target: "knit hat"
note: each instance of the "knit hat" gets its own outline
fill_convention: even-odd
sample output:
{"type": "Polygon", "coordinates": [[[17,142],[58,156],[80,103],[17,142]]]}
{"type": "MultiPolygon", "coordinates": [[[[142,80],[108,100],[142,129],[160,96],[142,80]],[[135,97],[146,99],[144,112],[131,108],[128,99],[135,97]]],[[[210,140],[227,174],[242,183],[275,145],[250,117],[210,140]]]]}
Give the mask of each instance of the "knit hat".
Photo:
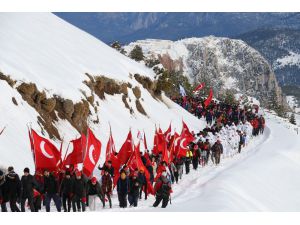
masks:
{"type": "Polygon", "coordinates": [[[96,183],[97,182],[97,178],[95,177],[94,176],[91,180],[92,183],[96,183]]]}
{"type": "Polygon", "coordinates": [[[24,168],[24,173],[30,173],[30,171],[28,167],[24,168]]]}

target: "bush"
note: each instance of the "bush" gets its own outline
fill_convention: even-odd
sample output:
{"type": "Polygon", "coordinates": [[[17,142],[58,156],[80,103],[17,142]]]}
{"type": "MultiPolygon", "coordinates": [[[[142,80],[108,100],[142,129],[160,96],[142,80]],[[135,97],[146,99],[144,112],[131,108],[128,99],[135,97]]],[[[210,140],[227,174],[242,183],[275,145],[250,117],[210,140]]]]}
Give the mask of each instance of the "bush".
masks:
{"type": "Polygon", "coordinates": [[[140,61],[144,59],[144,57],[142,49],[139,45],[136,45],[131,52],[130,51],[129,57],[135,60],[136,61],[140,61]]]}

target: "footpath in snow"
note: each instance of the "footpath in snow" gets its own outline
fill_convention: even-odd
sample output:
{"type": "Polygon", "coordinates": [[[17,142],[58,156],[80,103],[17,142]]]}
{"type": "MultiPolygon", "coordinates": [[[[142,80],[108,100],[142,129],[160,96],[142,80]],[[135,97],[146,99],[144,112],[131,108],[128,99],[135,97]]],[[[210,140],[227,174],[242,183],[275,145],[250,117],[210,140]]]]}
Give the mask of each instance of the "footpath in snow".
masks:
{"type": "Polygon", "coordinates": [[[203,211],[300,211],[300,181],[299,177],[300,169],[300,139],[296,132],[284,125],[283,121],[277,117],[267,114],[266,119],[267,126],[263,135],[257,137],[252,139],[247,147],[243,148],[241,154],[236,155],[231,158],[222,159],[220,166],[215,166],[211,164],[204,168],[200,168],[196,171],[192,170],[189,175],[184,175],[182,180],[177,184],[173,185],[172,204],[165,209],[157,208],[153,208],[152,205],[155,199],[152,195],[148,200],[140,200],[137,208],[119,209],[116,193],[113,198],[113,208],[104,210],[99,206],[99,211],[203,211]]]}

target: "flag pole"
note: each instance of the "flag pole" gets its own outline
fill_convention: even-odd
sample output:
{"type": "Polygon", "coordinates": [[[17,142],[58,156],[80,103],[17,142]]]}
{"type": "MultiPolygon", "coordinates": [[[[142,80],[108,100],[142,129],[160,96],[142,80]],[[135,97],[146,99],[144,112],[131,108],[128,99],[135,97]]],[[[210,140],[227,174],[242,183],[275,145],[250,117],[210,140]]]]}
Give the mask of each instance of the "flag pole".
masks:
{"type": "Polygon", "coordinates": [[[67,149],[65,153],[64,158],[62,164],[65,160],[69,149],[70,141],[67,147],[67,149]]]}
{"type": "Polygon", "coordinates": [[[6,128],[7,126],[6,124],[0,133],[1,136],[2,134],[6,128]]]}

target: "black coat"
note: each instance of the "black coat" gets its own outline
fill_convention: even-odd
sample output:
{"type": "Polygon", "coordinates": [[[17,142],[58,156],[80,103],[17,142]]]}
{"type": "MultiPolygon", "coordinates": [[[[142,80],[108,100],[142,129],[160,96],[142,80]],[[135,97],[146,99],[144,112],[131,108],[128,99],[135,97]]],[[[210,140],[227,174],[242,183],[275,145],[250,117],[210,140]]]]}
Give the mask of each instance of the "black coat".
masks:
{"type": "Polygon", "coordinates": [[[86,197],[86,183],[83,178],[79,179],[75,178],[73,183],[72,186],[72,190],[73,194],[80,198],[86,197]]]}
{"type": "Polygon", "coordinates": [[[136,196],[140,195],[139,194],[139,189],[141,184],[140,183],[139,179],[135,178],[137,179],[130,178],[129,181],[129,194],[136,196]]]}
{"type": "Polygon", "coordinates": [[[89,180],[87,184],[87,195],[96,195],[100,197],[101,199],[103,195],[103,193],[101,187],[98,181],[94,186],[90,180],[89,180]]]}
{"type": "Polygon", "coordinates": [[[5,179],[4,175],[0,181],[0,198],[3,202],[7,202],[9,200],[8,197],[7,192],[7,188],[6,177],[5,179]]]}
{"type": "Polygon", "coordinates": [[[9,199],[11,200],[16,199],[21,197],[21,182],[19,176],[14,172],[10,172],[10,173],[6,175],[6,179],[7,193],[9,199]]]}
{"type": "Polygon", "coordinates": [[[109,169],[104,163],[103,167],[100,167],[99,165],[98,169],[101,170],[107,170],[111,177],[114,177],[114,169],[112,165],[109,169]]]}
{"type": "Polygon", "coordinates": [[[117,184],[117,190],[118,194],[120,194],[124,195],[128,193],[129,189],[129,180],[127,177],[123,180],[120,178],[118,179],[117,184]]]}
{"type": "Polygon", "coordinates": [[[38,185],[35,179],[32,175],[28,174],[30,175],[26,176],[23,175],[21,179],[21,196],[23,199],[26,198],[33,198],[33,188],[38,189],[38,185]]]}
{"type": "Polygon", "coordinates": [[[60,188],[60,193],[63,194],[70,195],[68,194],[72,193],[72,187],[74,179],[72,178],[66,179],[68,178],[63,178],[60,188]]]}
{"type": "Polygon", "coordinates": [[[58,192],[58,183],[54,176],[50,174],[49,177],[44,176],[44,187],[43,189],[44,193],[53,194],[59,193],[58,192]]]}

